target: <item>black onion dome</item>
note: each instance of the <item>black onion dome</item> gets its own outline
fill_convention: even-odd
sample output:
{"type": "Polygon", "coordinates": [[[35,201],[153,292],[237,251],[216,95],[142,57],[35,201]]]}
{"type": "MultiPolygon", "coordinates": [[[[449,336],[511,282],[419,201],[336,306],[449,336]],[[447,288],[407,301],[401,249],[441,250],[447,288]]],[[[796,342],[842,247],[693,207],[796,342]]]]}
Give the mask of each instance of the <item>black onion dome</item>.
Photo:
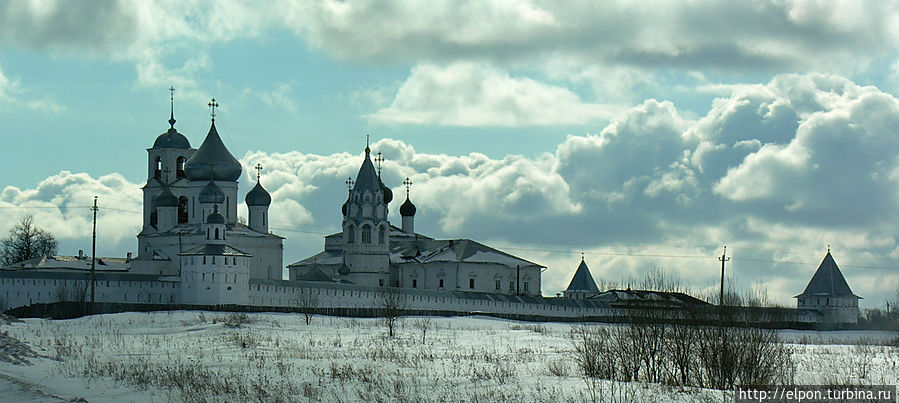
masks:
{"type": "Polygon", "coordinates": [[[213,122],[207,135],[204,141],[198,150],[186,163],[185,172],[190,181],[199,181],[212,179],[222,181],[235,181],[240,177],[242,170],[241,165],[228,150],[222,141],[217,131],[213,122]]]}
{"type": "Polygon", "coordinates": [[[225,196],[223,192],[214,182],[210,181],[207,185],[202,188],[198,196],[199,201],[202,203],[207,203],[220,204],[225,202],[225,196]]]}
{"type": "Polygon", "coordinates": [[[256,185],[254,187],[251,191],[246,194],[245,201],[248,206],[270,206],[272,200],[270,194],[262,187],[261,183],[257,181],[256,185]]]}
{"type": "Polygon", "coordinates": [[[410,216],[414,216],[416,212],[416,207],[407,196],[405,201],[400,208],[400,212],[401,216],[405,217],[410,216]]]}
{"type": "Polygon", "coordinates": [[[225,220],[223,216],[217,212],[213,212],[207,216],[207,219],[206,223],[209,224],[225,224],[225,220]]]}
{"type": "Polygon", "coordinates": [[[178,207],[179,202],[176,196],[170,191],[169,187],[165,187],[161,193],[156,197],[156,207],[178,207]]]}
{"type": "Polygon", "coordinates": [[[379,177],[379,183],[383,192],[383,200],[385,204],[389,204],[392,200],[393,198],[393,194],[391,189],[385,185],[384,184],[379,177]]]}
{"type": "Polygon", "coordinates": [[[181,134],[173,127],[166,132],[157,137],[152,148],[155,149],[171,148],[184,149],[190,149],[191,147],[187,138],[181,134]]]}

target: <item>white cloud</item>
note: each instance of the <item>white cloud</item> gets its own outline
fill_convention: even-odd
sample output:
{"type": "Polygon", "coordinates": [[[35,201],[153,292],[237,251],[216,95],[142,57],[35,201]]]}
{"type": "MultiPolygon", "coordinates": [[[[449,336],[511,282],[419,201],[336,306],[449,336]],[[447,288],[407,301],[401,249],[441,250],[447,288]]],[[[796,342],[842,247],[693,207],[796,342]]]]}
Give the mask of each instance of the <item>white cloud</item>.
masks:
{"type": "MultiPolygon", "coordinates": [[[[896,191],[899,178],[899,142],[892,134],[899,130],[899,102],[889,94],[838,77],[784,75],[764,85],[736,88],[728,97],[716,100],[711,111],[697,120],[684,119],[672,103],[649,100],[619,115],[598,134],[570,135],[553,152],[531,157],[513,155],[495,159],[479,153],[456,155],[421,153],[403,141],[382,138],[371,146],[386,157],[382,177],[395,193],[390,220],[398,221],[397,209],[404,197],[403,178],[413,179],[412,200],[418,207],[416,229],[438,237],[464,237],[521,248],[508,251],[551,266],[544,283],[550,286],[566,283],[578,261],[576,251],[603,252],[588,258],[595,273],[613,281],[632,275],[637,278],[654,266],[679,275],[692,287],[705,288],[717,275],[716,257],[724,243],[735,257],[729,270],[743,285],[764,282],[780,303],[791,304],[811,275],[829,243],[852,287],[869,305],[892,293],[884,284],[899,284],[895,271],[863,268],[857,266],[896,267],[899,233],[893,224],[899,219],[899,198],[896,191]],[[707,256],[701,259],[641,255],[707,256]]],[[[284,260],[292,262],[321,249],[321,234],[339,229],[340,209],[346,195],[345,178],[355,176],[362,161],[361,153],[312,154],[250,152],[240,159],[246,168],[260,162],[265,168],[262,181],[273,197],[271,226],[287,237],[284,260]]],[[[34,209],[37,221],[65,239],[83,241],[88,234],[89,212],[86,207],[95,193],[101,197],[103,235],[130,248],[140,225],[140,215],[113,210],[140,210],[140,187],[115,174],[94,179],[87,175],[60,172],[32,189],[6,188],[0,195],[0,212],[9,224],[29,206],[52,208],[34,209]]],[[[247,192],[254,182],[248,169],[240,190],[247,192]]]]}
{"type": "Polygon", "coordinates": [[[60,242],[60,254],[73,254],[72,248],[89,249],[92,226],[92,214],[90,207],[97,195],[100,208],[98,216],[98,244],[101,251],[118,256],[125,255],[122,251],[110,246],[133,248],[136,241],[133,237],[140,231],[142,223],[142,206],[140,184],[130,182],[120,175],[115,173],[95,178],[85,173],[72,173],[67,170],[42,180],[35,188],[23,189],[12,186],[6,186],[0,194],[0,233],[5,235],[9,228],[25,214],[32,214],[35,218],[35,224],[51,232],[60,242]]]}
{"type": "Polygon", "coordinates": [[[447,67],[425,64],[414,67],[410,76],[399,89],[391,105],[376,112],[368,117],[386,123],[433,124],[451,126],[506,126],[584,124],[611,117],[620,108],[607,105],[593,104],[582,101],[578,95],[565,88],[553,86],[524,77],[513,77],[502,71],[485,65],[466,63],[456,63],[447,67]]]}

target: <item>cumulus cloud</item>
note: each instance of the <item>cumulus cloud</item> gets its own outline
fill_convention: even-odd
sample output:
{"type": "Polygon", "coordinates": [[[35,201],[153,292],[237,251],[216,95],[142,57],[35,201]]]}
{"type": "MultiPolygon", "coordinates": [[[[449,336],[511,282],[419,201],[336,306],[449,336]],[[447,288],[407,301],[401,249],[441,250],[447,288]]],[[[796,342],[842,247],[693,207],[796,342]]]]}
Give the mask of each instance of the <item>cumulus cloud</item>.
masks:
{"type": "Polygon", "coordinates": [[[130,182],[117,172],[95,178],[85,173],[60,172],[43,180],[33,188],[22,189],[12,186],[5,187],[0,194],[0,234],[5,234],[11,226],[27,213],[34,216],[35,224],[51,232],[60,242],[59,254],[73,254],[75,249],[89,250],[92,227],[92,213],[90,208],[97,195],[100,208],[98,216],[98,253],[116,256],[124,256],[123,250],[132,250],[136,245],[135,235],[142,229],[142,195],[139,184],[130,182]]]}
{"type": "MultiPolygon", "coordinates": [[[[390,218],[398,221],[396,210],[405,193],[400,184],[405,177],[413,179],[412,199],[419,208],[416,228],[426,233],[447,237],[464,236],[512,246],[510,252],[550,265],[545,283],[564,286],[577,262],[576,254],[539,252],[547,249],[591,252],[595,275],[608,279],[637,278],[654,266],[678,275],[693,287],[711,290],[717,275],[716,257],[725,243],[735,256],[730,271],[741,284],[765,283],[772,294],[783,304],[803,288],[820,260],[825,244],[833,245],[850,283],[872,299],[892,293],[873,279],[893,272],[855,266],[892,266],[884,258],[899,249],[899,234],[890,223],[899,220],[897,189],[899,144],[891,136],[899,126],[897,99],[872,87],[862,87],[840,77],[817,75],[783,75],[766,84],[732,87],[730,95],[716,100],[708,114],[694,120],[684,118],[670,102],[649,100],[617,116],[598,134],[571,135],[552,152],[529,158],[513,155],[498,159],[479,154],[455,155],[421,153],[405,142],[384,138],[371,146],[387,158],[383,171],[384,180],[396,195],[390,218]]],[[[327,155],[253,152],[242,159],[249,166],[261,160],[268,169],[263,181],[276,198],[295,200],[304,210],[282,226],[324,232],[338,230],[347,177],[354,177],[363,158],[359,152],[327,155]]],[[[293,214],[273,208],[273,220],[293,214]]],[[[320,247],[320,240],[313,240],[312,250],[320,247]]]]}
{"type": "Polygon", "coordinates": [[[414,67],[410,76],[399,89],[393,101],[389,106],[368,116],[373,119],[387,123],[434,124],[452,126],[505,126],[583,124],[610,117],[618,107],[583,102],[579,96],[566,88],[553,86],[524,77],[513,77],[504,72],[485,65],[466,63],[458,63],[445,67],[427,64],[414,67]]]}
{"type": "MultiPolygon", "coordinates": [[[[639,276],[654,267],[679,275],[690,287],[711,289],[719,273],[716,257],[725,243],[734,258],[728,270],[742,285],[764,283],[780,304],[792,304],[791,296],[802,291],[829,243],[854,290],[872,304],[893,293],[899,278],[895,271],[899,234],[894,224],[899,218],[899,198],[895,197],[899,172],[899,145],[893,135],[899,128],[899,105],[896,98],[873,87],[863,87],[841,77],[821,75],[780,75],[766,84],[733,87],[730,94],[715,101],[707,114],[696,119],[685,119],[671,102],[649,100],[618,115],[597,134],[570,135],[552,152],[529,157],[516,155],[494,158],[478,153],[451,155],[420,152],[404,141],[382,138],[371,146],[386,157],[381,176],[395,194],[390,219],[399,222],[397,210],[405,195],[402,180],[412,178],[411,198],[418,207],[416,229],[437,237],[471,237],[548,265],[544,290],[551,293],[566,284],[579,259],[576,251],[586,251],[595,275],[610,280],[639,276]]],[[[246,168],[260,163],[265,167],[261,181],[272,195],[271,227],[287,237],[284,260],[290,263],[321,249],[321,234],[338,231],[347,190],[344,181],[355,177],[364,157],[360,151],[329,154],[248,152],[240,159],[246,168]]],[[[0,197],[1,214],[21,213],[21,207],[46,206],[50,209],[35,209],[38,223],[49,227],[63,239],[85,237],[90,212],[73,203],[88,204],[95,193],[108,200],[122,200],[121,210],[140,210],[140,187],[115,174],[94,179],[87,175],[60,172],[32,189],[5,188],[0,197]]],[[[111,238],[132,241],[140,225],[140,214],[123,214],[115,224],[105,222],[101,228],[120,228],[111,238]]],[[[241,191],[248,191],[255,180],[246,169],[241,191]]]]}
{"type": "Polygon", "coordinates": [[[210,69],[209,47],[237,39],[252,38],[286,30],[333,57],[361,62],[450,65],[457,62],[482,63],[506,70],[525,68],[569,80],[588,79],[597,94],[627,93],[630,88],[654,84],[652,71],[673,69],[688,72],[706,68],[743,72],[793,70],[805,68],[834,69],[846,73],[867,69],[873,61],[894,56],[899,30],[896,23],[899,7],[890,2],[821,2],[776,0],[742,3],[728,1],[633,3],[626,2],[572,3],[533,1],[407,1],[386,3],[368,0],[310,2],[276,1],[261,7],[251,1],[203,2],[112,0],[92,2],[31,0],[4,3],[0,8],[0,43],[55,52],[96,55],[134,63],[140,86],[176,83],[186,96],[205,97],[195,79],[210,69]]]}

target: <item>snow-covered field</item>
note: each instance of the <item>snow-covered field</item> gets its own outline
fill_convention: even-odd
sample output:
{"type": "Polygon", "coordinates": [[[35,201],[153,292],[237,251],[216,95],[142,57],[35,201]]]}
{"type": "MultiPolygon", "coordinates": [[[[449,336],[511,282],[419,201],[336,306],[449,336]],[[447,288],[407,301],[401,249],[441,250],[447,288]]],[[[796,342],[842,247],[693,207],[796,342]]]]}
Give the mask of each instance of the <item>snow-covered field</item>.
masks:
{"type": "MultiPolygon", "coordinates": [[[[0,331],[9,335],[0,339],[0,352],[27,352],[27,347],[8,344],[12,337],[26,343],[39,357],[23,357],[29,363],[16,365],[0,358],[0,401],[68,401],[81,398],[91,401],[255,401],[589,401],[588,384],[580,377],[569,335],[570,324],[533,324],[478,317],[455,318],[403,318],[396,338],[389,339],[382,320],[315,316],[307,326],[301,314],[248,314],[244,316],[221,313],[179,311],[173,312],[112,314],[68,320],[29,319],[7,323],[0,318],[0,331]]],[[[899,384],[899,348],[888,346],[898,335],[886,332],[832,332],[784,331],[781,336],[790,343],[796,365],[796,384],[847,383],[872,384],[899,384]]],[[[722,401],[721,391],[648,384],[604,382],[604,387],[631,401],[722,401]]]]}

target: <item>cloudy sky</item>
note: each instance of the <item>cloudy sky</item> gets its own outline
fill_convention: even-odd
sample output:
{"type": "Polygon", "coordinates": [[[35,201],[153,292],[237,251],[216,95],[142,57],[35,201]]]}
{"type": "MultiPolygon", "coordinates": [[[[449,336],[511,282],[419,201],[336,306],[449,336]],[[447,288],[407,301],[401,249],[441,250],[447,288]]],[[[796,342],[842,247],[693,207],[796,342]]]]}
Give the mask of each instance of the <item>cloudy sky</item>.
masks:
{"type": "MultiPolygon", "coordinates": [[[[412,198],[418,207],[416,230],[437,237],[470,237],[546,265],[543,293],[551,296],[565,287],[583,252],[597,280],[626,282],[654,269],[676,277],[695,293],[709,293],[717,282],[722,246],[729,246],[728,274],[741,289],[765,289],[774,302],[793,305],[829,246],[864,308],[882,306],[899,288],[899,10],[893,1],[704,1],[700,2],[416,1],[215,2],[197,1],[16,1],[0,2],[0,154],[6,174],[0,184],[0,233],[27,212],[59,238],[61,254],[89,248],[91,196],[100,195],[99,254],[120,256],[135,249],[140,225],[140,188],[147,179],[145,150],[168,126],[169,86],[174,86],[176,127],[198,148],[210,124],[206,102],[213,96],[220,102],[216,125],[231,152],[243,162],[242,194],[256,181],[248,167],[264,164],[263,182],[273,195],[272,228],[286,236],[285,264],[322,250],[322,234],[338,231],[346,179],[359,169],[366,134],[372,134],[372,148],[385,156],[384,180],[402,198],[402,178],[413,179],[412,198]]],[[[398,224],[398,203],[392,203],[391,220],[398,224]]]]}

